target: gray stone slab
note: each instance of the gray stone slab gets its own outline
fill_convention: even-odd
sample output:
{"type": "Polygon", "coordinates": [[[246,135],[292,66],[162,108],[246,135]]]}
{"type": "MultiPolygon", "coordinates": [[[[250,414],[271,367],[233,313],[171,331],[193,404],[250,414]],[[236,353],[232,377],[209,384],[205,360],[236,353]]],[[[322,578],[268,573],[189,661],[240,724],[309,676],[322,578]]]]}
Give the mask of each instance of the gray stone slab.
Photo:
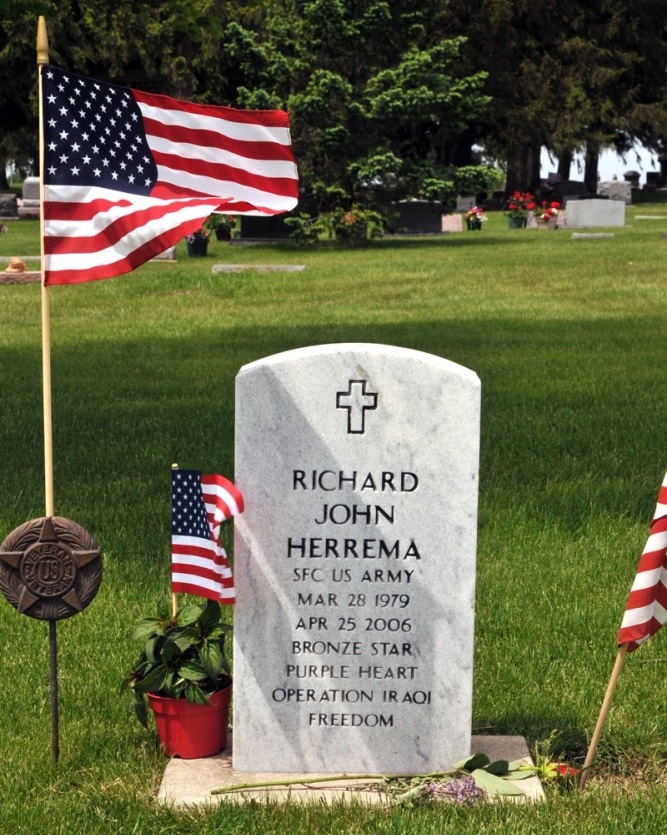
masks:
{"type": "Polygon", "coordinates": [[[212,273],[234,273],[248,271],[271,272],[299,272],[305,270],[305,265],[287,264],[217,264],[212,267],[212,273]]]}
{"type": "Polygon", "coordinates": [[[341,344],[298,349],[252,363],[239,370],[236,392],[236,482],[246,498],[246,511],[235,524],[235,577],[237,593],[234,635],[234,764],[237,771],[324,772],[424,772],[443,768],[470,750],[480,402],[480,382],[475,372],[430,354],[385,345],[341,344]]]}
{"type": "Polygon", "coordinates": [[[8,273],[0,270],[0,285],[7,285],[28,284],[39,283],[41,280],[41,272],[30,271],[26,271],[19,273],[8,273]]]}
{"type": "Polygon", "coordinates": [[[463,216],[460,214],[442,214],[442,233],[457,233],[463,231],[463,216]]]}
{"type": "Polygon", "coordinates": [[[615,233],[574,233],[570,236],[572,240],[589,239],[606,239],[615,237],[615,233]]]}
{"type": "Polygon", "coordinates": [[[632,188],[631,183],[624,181],[612,180],[610,181],[603,181],[598,183],[597,193],[606,197],[611,200],[618,200],[622,201],[627,205],[632,205],[632,188]]]}
{"type": "Polygon", "coordinates": [[[172,261],[176,260],[175,249],[174,245],[151,259],[153,261],[172,261]]]}
{"type": "Polygon", "coordinates": [[[466,212],[475,206],[476,199],[474,195],[470,196],[465,196],[459,195],[456,199],[456,212],[466,212]]]}
{"type": "Polygon", "coordinates": [[[39,177],[26,177],[23,183],[22,194],[24,200],[32,201],[39,201],[40,197],[40,181],[39,177]]]}
{"type": "MultiPolygon", "coordinates": [[[[333,803],[343,801],[353,801],[374,805],[387,805],[387,796],[378,789],[378,781],[365,781],[361,789],[358,781],[334,779],[313,785],[274,786],[239,790],[222,794],[212,794],[216,789],[228,789],[241,783],[276,782],[281,780],[310,779],[326,775],[283,773],[239,772],[234,769],[230,748],[213,757],[195,760],[171,759],[167,764],[158,792],[158,802],[177,807],[212,807],[223,801],[236,803],[259,802],[333,803]]],[[[472,753],[484,753],[493,761],[500,759],[511,761],[523,760],[528,766],[533,764],[525,739],[519,736],[480,736],[471,737],[472,753]]],[[[534,776],[514,783],[524,794],[510,798],[516,802],[544,801],[544,793],[538,777],[534,776]]]]}
{"type": "Polygon", "coordinates": [[[568,200],[566,211],[568,228],[597,227],[622,227],[625,223],[625,213],[626,207],[624,202],[616,200],[602,199],[568,200]]]}

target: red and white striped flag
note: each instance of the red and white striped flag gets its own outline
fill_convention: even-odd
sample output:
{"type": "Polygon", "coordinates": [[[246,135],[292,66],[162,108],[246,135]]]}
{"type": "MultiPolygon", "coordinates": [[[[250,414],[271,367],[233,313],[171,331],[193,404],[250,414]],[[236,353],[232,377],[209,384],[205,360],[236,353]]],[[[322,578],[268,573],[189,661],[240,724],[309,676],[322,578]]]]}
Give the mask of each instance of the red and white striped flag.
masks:
{"type": "Polygon", "coordinates": [[[295,208],[298,198],[298,177],[291,144],[287,114],[283,111],[256,111],[190,103],[96,81],[48,65],[42,66],[45,285],[70,284],[116,276],[134,269],[198,229],[211,212],[245,215],[274,215],[295,208]]]}
{"type": "Polygon", "coordinates": [[[219,542],[220,523],[244,511],[244,498],[232,482],[220,475],[212,474],[203,474],[199,471],[176,469],[172,471],[172,591],[194,594],[226,604],[235,603],[233,578],[225,550],[219,542]]]}
{"type": "Polygon", "coordinates": [[[659,492],[656,508],[648,539],[640,560],[635,579],[630,592],[617,641],[618,645],[628,644],[627,652],[631,652],[652,635],[667,621],[667,473],[659,492]]]}

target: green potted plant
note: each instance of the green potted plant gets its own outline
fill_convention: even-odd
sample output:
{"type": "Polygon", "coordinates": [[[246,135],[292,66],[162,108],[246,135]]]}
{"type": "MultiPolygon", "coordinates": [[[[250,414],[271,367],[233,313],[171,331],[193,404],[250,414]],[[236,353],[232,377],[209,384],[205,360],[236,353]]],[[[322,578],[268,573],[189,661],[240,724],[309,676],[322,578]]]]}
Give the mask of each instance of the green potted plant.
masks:
{"type": "Polygon", "coordinates": [[[354,244],[364,243],[368,238],[381,237],[384,227],[384,220],[380,212],[362,207],[355,204],[348,209],[339,208],[335,209],[328,215],[322,216],[322,224],[324,228],[328,227],[333,237],[339,241],[354,244]]]}
{"type": "Polygon", "coordinates": [[[194,232],[186,236],[186,242],[188,255],[191,257],[205,257],[207,253],[209,234],[202,226],[194,232]]]}
{"type": "Polygon", "coordinates": [[[557,201],[552,201],[548,203],[544,199],[540,204],[536,206],[535,213],[538,223],[538,228],[543,229],[555,229],[557,225],[557,219],[561,209],[561,204],[557,201]]]}
{"type": "Polygon", "coordinates": [[[527,223],[527,219],[530,213],[534,212],[536,205],[534,197],[531,193],[515,191],[509,199],[506,205],[506,215],[508,216],[509,228],[525,228],[527,223]]]}
{"type": "Polygon", "coordinates": [[[147,703],[152,709],[165,755],[197,758],[216,754],[226,746],[231,686],[230,668],[225,655],[225,639],[232,627],[222,622],[222,610],[219,603],[209,600],[201,604],[186,604],[170,617],[144,618],[135,626],[134,639],[143,642],[143,649],[120,687],[132,691],[137,716],[144,726],[148,725],[147,703]]]}
{"type": "Polygon", "coordinates": [[[213,233],[218,241],[228,241],[231,239],[232,231],[235,225],[235,217],[231,215],[212,213],[205,222],[204,227],[209,233],[213,233]]]}
{"type": "Polygon", "coordinates": [[[476,230],[478,231],[482,229],[482,225],[487,219],[486,215],[483,208],[478,206],[474,206],[466,213],[465,217],[468,230],[476,230]]]}

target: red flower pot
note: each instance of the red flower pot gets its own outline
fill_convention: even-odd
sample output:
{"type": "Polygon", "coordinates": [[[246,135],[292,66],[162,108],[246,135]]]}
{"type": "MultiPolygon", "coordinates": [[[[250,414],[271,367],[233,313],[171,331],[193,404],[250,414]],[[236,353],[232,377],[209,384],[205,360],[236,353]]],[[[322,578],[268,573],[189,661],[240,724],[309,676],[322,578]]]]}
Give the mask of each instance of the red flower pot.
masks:
{"type": "Polygon", "coordinates": [[[211,756],[224,749],[227,743],[228,720],[232,686],[231,682],[227,687],[210,695],[210,705],[202,705],[189,702],[185,699],[174,699],[148,693],[148,700],[154,714],[159,737],[165,755],[169,757],[176,756],[186,759],[191,759],[211,756]]]}

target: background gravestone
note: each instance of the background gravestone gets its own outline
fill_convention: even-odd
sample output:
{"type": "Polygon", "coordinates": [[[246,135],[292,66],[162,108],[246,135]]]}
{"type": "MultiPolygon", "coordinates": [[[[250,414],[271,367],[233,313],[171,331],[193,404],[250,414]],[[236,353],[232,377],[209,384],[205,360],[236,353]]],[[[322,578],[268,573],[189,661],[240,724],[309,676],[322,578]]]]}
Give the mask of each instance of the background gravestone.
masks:
{"type": "Polygon", "coordinates": [[[609,227],[624,226],[626,206],[624,202],[617,200],[602,199],[598,198],[578,200],[568,202],[566,210],[567,226],[571,228],[600,227],[609,227]]]}
{"type": "Polygon", "coordinates": [[[305,348],[276,355],[242,367],[236,380],[236,482],[246,498],[246,511],[235,524],[234,740],[233,757],[235,771],[420,773],[446,768],[470,752],[480,384],[473,371],[427,353],[380,345],[346,344],[305,348]]]}

